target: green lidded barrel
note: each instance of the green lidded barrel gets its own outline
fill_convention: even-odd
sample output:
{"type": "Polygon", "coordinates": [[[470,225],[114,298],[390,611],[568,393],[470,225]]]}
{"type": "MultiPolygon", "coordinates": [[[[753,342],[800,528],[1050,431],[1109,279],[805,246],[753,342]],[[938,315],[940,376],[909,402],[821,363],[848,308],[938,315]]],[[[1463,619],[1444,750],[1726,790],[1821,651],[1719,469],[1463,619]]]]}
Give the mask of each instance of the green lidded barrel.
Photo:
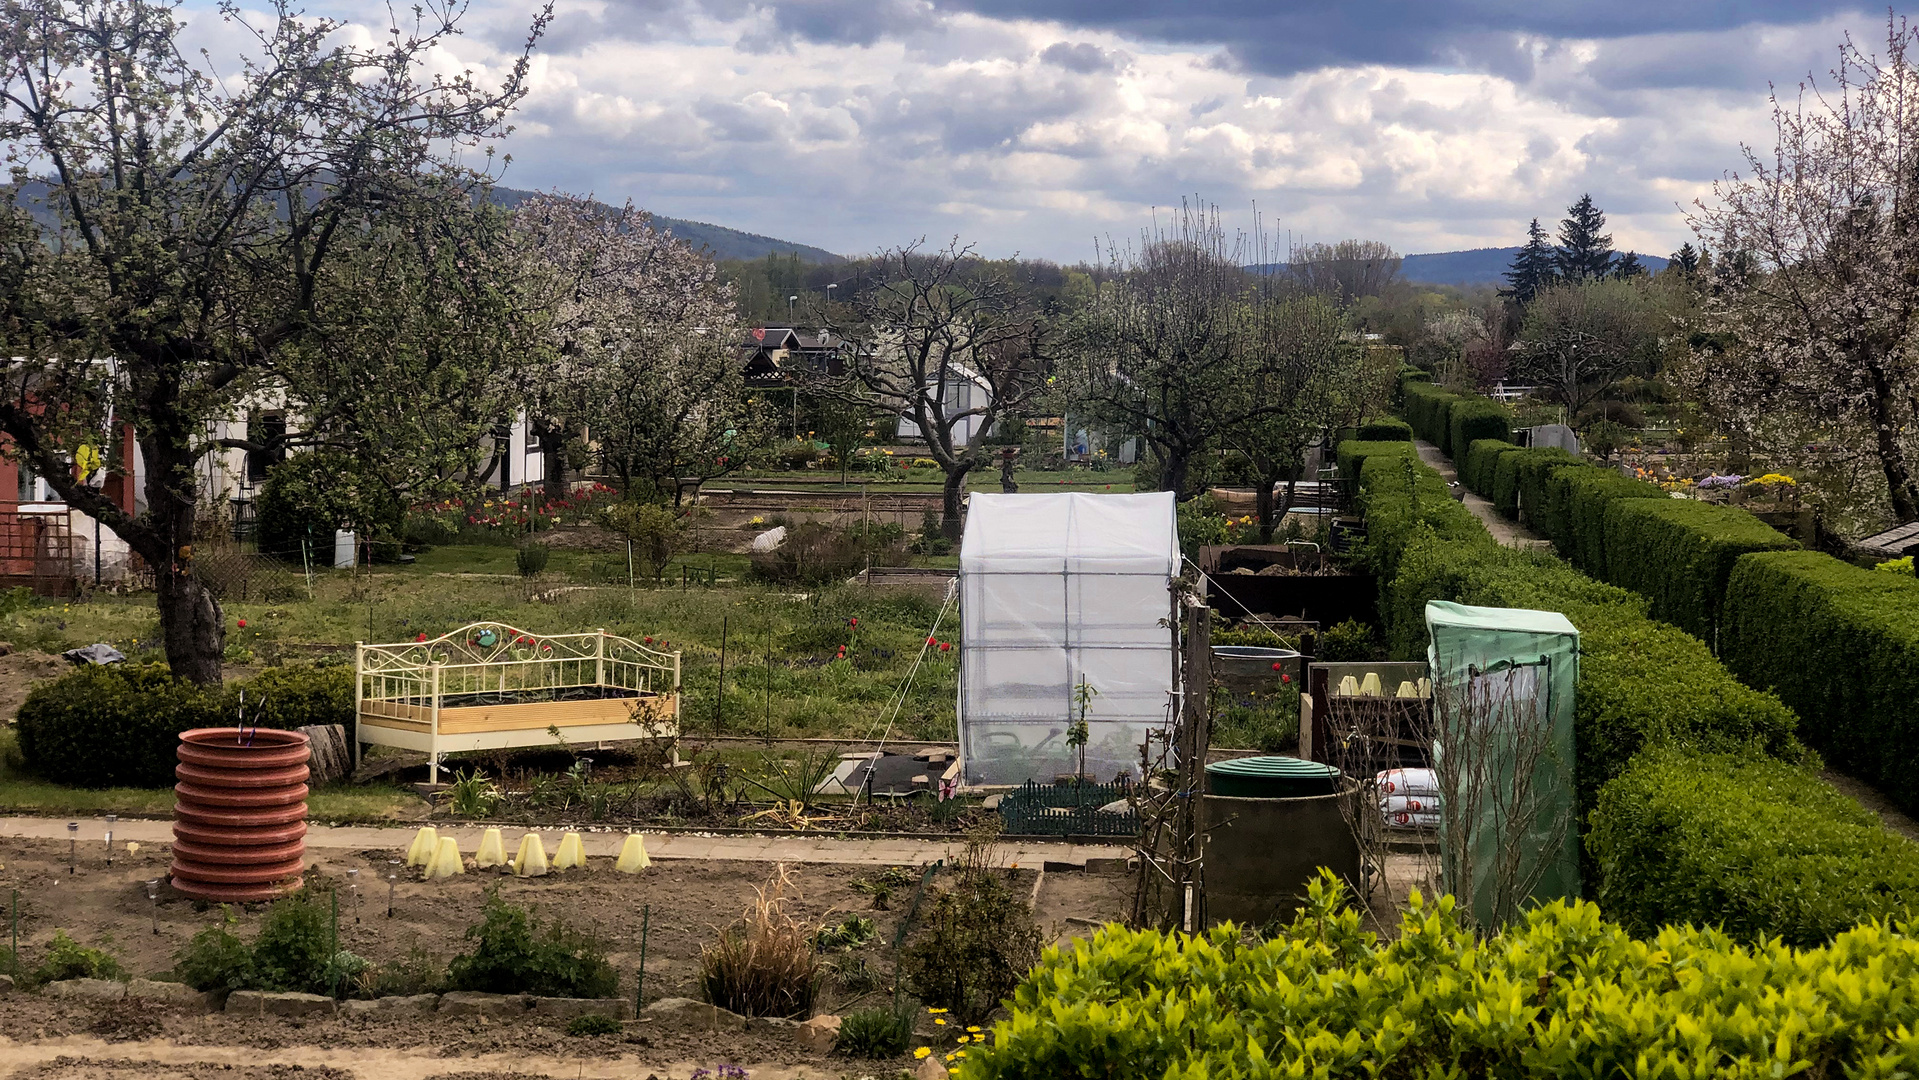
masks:
{"type": "Polygon", "coordinates": [[[1245,798],[1299,798],[1337,794],[1341,772],[1332,766],[1287,756],[1268,755],[1232,759],[1208,764],[1205,768],[1208,795],[1245,798]]]}

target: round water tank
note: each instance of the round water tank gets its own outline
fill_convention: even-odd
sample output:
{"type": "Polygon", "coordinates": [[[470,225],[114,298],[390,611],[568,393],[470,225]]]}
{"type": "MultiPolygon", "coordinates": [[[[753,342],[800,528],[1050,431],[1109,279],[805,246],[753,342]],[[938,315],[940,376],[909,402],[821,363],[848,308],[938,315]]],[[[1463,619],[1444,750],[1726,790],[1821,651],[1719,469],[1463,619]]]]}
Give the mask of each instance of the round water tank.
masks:
{"type": "Polygon", "coordinates": [[[1244,798],[1297,798],[1333,794],[1339,790],[1341,774],[1338,769],[1326,764],[1281,755],[1265,755],[1230,759],[1209,764],[1205,768],[1207,794],[1244,798]]]}
{"type": "MultiPolygon", "coordinates": [[[[1359,846],[1340,803],[1357,799],[1357,786],[1349,783],[1336,793],[1299,798],[1246,798],[1207,794],[1200,799],[1199,816],[1204,842],[1205,916],[1209,923],[1228,921],[1256,927],[1290,919],[1322,867],[1332,870],[1356,892],[1360,879],[1359,846]]],[[[1347,811],[1364,809],[1354,804],[1347,811]]]]}

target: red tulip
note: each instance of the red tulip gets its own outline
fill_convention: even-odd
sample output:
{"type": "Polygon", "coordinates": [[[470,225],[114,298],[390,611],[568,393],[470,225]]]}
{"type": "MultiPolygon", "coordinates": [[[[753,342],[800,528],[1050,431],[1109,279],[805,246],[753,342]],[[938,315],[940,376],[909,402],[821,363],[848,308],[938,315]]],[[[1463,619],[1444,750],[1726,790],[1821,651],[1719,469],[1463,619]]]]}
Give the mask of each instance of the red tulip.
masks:
{"type": "Polygon", "coordinates": [[[416,635],[416,641],[423,642],[427,639],[427,633],[421,632],[416,635]]]}
{"type": "Polygon", "coordinates": [[[655,640],[650,636],[646,636],[643,640],[645,644],[652,644],[655,640]]]}
{"type": "Polygon", "coordinates": [[[237,621],[237,627],[244,629],[247,625],[246,620],[242,618],[237,621]]]}
{"type": "Polygon", "coordinates": [[[1274,662],[1271,666],[1273,671],[1280,671],[1283,665],[1279,662],[1274,662]]]}
{"type": "Polygon", "coordinates": [[[1290,683],[1290,675],[1282,674],[1282,683],[1290,683]]]}
{"type": "Polygon", "coordinates": [[[938,644],[938,643],[935,637],[929,636],[925,642],[929,645],[934,645],[938,644]]]}
{"type": "Polygon", "coordinates": [[[952,643],[941,643],[939,646],[942,652],[949,651],[952,647],[952,643]]]}
{"type": "Polygon", "coordinates": [[[858,618],[853,618],[849,620],[850,627],[858,627],[858,618]]]}

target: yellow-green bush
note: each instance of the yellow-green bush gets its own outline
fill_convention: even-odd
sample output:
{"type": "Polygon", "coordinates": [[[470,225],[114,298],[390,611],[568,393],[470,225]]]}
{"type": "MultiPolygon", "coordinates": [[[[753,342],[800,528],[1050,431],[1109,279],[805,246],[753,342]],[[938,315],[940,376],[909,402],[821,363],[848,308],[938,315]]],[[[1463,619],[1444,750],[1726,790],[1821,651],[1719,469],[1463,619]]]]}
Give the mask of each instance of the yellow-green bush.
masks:
{"type": "Polygon", "coordinates": [[[1321,881],[1291,928],[1272,940],[1248,946],[1233,925],[1197,937],[1109,926],[1090,939],[1048,951],[1012,999],[1011,1016],[959,1061],[959,1080],[1098,1077],[1114,1080],[1261,1080],[1302,1077],[1876,1077],[1908,1077],[1919,1058],[1919,943],[1909,927],[1868,923],[1819,948],[1800,950],[1771,939],[1748,947],[1712,929],[1667,929],[1650,938],[1635,938],[1588,903],[1552,902],[1484,942],[1459,924],[1451,898],[1411,906],[1389,944],[1361,931],[1359,916],[1340,902],[1337,886],[1321,881]]]}

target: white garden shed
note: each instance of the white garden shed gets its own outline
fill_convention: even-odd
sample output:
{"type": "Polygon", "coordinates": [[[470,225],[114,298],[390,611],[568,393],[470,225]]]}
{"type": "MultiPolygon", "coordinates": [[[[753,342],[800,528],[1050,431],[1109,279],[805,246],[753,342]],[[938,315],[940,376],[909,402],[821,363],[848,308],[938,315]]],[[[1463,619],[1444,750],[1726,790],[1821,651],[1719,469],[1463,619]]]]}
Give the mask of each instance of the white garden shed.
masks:
{"type": "Polygon", "coordinates": [[[1095,692],[1088,708],[1087,772],[1104,783],[1123,773],[1138,778],[1140,746],[1148,730],[1168,725],[1176,674],[1172,582],[1180,560],[1174,496],[1164,493],[1114,494],[971,494],[960,555],[963,638],[958,710],[963,782],[969,785],[1013,785],[1076,771],[1079,756],[1068,740],[1076,688],[1083,682],[1095,692]]]}

